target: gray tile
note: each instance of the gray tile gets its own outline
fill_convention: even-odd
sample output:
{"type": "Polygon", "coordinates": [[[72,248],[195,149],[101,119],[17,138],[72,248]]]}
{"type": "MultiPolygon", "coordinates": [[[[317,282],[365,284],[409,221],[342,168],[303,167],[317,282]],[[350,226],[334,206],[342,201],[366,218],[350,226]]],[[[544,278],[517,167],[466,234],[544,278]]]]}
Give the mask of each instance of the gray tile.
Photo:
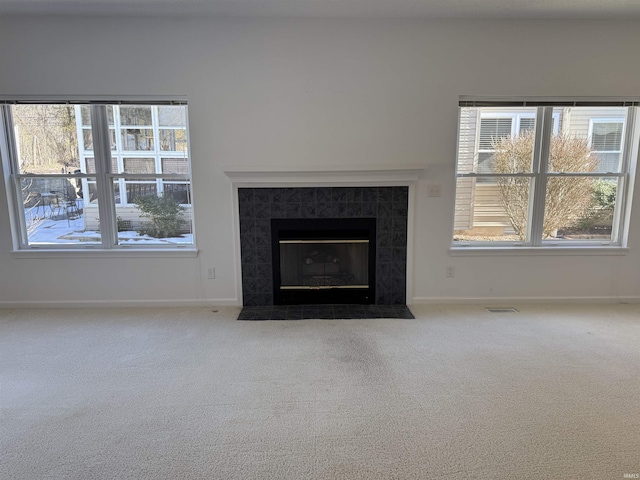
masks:
{"type": "Polygon", "coordinates": [[[363,202],[362,205],[362,216],[365,217],[375,217],[377,214],[377,202],[363,202]]]}
{"type": "Polygon", "coordinates": [[[262,202],[254,204],[254,214],[255,218],[271,218],[271,204],[268,202],[262,202]]]}
{"type": "Polygon", "coordinates": [[[389,218],[393,216],[393,212],[392,207],[393,206],[392,202],[379,202],[377,211],[378,217],[389,217],[389,218]]]}
{"type": "Polygon", "coordinates": [[[389,217],[378,217],[376,221],[378,234],[381,232],[388,232],[392,231],[392,219],[389,217]]]}
{"type": "Polygon", "coordinates": [[[345,218],[347,215],[347,204],[345,203],[333,203],[332,213],[333,217],[338,218],[345,218]]]}
{"type": "Polygon", "coordinates": [[[341,202],[346,203],[347,199],[347,188],[345,187],[333,187],[331,190],[331,201],[334,203],[341,202]]]}
{"type": "Polygon", "coordinates": [[[286,201],[286,189],[282,188],[272,188],[274,189],[270,189],[270,194],[271,202],[272,204],[276,203],[285,203],[286,201]]]}
{"type": "Polygon", "coordinates": [[[253,203],[245,202],[240,202],[239,205],[239,218],[241,219],[245,219],[254,218],[254,205],[253,203]]]}
{"type": "Polygon", "coordinates": [[[330,203],[331,201],[331,188],[327,187],[319,187],[321,188],[316,188],[316,199],[318,203],[330,203]]]}
{"type": "Polygon", "coordinates": [[[300,203],[287,203],[286,206],[286,218],[300,218],[301,216],[301,207],[300,203]]]}
{"type": "Polygon", "coordinates": [[[393,202],[392,205],[392,216],[397,218],[398,217],[407,217],[408,211],[408,207],[406,202],[393,202]]]}
{"type": "Polygon", "coordinates": [[[260,204],[269,204],[271,200],[271,189],[263,188],[257,188],[254,192],[254,202],[257,207],[260,204]]]}
{"type": "Polygon", "coordinates": [[[270,206],[270,212],[271,218],[286,218],[286,204],[284,203],[272,203],[270,206]]]}
{"type": "Polygon", "coordinates": [[[408,187],[394,187],[393,194],[393,201],[404,202],[406,203],[408,200],[408,187]]]}
{"type": "Polygon", "coordinates": [[[378,201],[381,202],[392,202],[393,200],[393,193],[394,187],[378,187],[378,201]]]}
{"type": "Polygon", "coordinates": [[[316,218],[332,218],[333,216],[333,208],[331,203],[327,203],[319,202],[317,203],[316,212],[316,218]]]}
{"type": "Polygon", "coordinates": [[[302,203],[313,203],[315,204],[317,200],[316,198],[317,194],[316,188],[301,188],[300,197],[301,204],[302,203]]]}
{"type": "Polygon", "coordinates": [[[366,202],[377,203],[378,199],[378,191],[377,187],[365,187],[363,188],[362,189],[362,196],[363,202],[366,202]]]}
{"type": "Polygon", "coordinates": [[[346,206],[346,216],[350,218],[354,218],[361,217],[362,215],[362,204],[360,203],[347,203],[346,206]]]}
{"type": "Polygon", "coordinates": [[[238,191],[238,200],[240,204],[244,203],[248,203],[253,204],[254,196],[254,189],[246,188],[239,188],[238,191]]]}
{"type": "Polygon", "coordinates": [[[316,218],[316,203],[302,203],[301,206],[300,214],[301,218],[316,218]]]}
{"type": "Polygon", "coordinates": [[[348,188],[347,189],[347,197],[346,199],[347,203],[358,203],[362,202],[363,198],[363,194],[362,189],[361,187],[350,187],[348,188]]]}
{"type": "Polygon", "coordinates": [[[301,189],[297,188],[287,188],[285,193],[286,195],[286,203],[297,203],[299,204],[301,200],[301,189]]]}

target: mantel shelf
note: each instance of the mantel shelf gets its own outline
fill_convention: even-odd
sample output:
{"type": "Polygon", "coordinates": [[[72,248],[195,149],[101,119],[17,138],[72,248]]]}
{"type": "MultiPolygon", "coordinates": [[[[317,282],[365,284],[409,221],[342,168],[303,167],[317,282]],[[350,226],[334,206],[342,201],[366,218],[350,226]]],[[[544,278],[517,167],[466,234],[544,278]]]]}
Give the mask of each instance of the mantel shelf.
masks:
{"type": "Polygon", "coordinates": [[[386,168],[382,167],[373,168],[367,167],[342,169],[338,167],[315,167],[311,168],[297,167],[293,169],[289,167],[226,167],[222,169],[236,186],[251,186],[255,187],[264,186],[322,186],[341,185],[358,186],[407,185],[418,180],[426,167],[420,166],[395,166],[386,168]]]}

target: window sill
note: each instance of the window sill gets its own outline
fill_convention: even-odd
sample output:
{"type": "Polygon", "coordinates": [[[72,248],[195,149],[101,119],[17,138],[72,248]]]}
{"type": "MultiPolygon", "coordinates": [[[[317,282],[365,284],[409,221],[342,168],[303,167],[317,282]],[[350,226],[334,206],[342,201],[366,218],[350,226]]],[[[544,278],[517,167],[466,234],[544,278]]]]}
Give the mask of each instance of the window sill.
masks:
{"type": "Polygon", "coordinates": [[[38,249],[15,250],[10,253],[13,258],[190,258],[197,257],[199,251],[195,248],[157,249],[97,249],[89,248],[67,249],[38,248],[38,249]]]}
{"type": "Polygon", "coordinates": [[[449,256],[598,256],[625,255],[629,253],[630,249],[626,247],[614,246],[569,246],[563,247],[553,246],[531,247],[505,246],[493,246],[489,247],[477,246],[459,246],[449,248],[449,256]]]}

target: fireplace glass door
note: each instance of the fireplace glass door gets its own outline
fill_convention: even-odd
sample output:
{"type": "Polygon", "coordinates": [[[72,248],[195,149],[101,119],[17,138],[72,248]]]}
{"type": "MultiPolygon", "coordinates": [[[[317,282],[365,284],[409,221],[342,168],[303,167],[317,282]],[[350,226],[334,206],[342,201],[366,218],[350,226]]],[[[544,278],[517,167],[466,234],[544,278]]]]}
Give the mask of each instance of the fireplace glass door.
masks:
{"type": "Polygon", "coordinates": [[[280,256],[280,262],[281,290],[308,289],[355,288],[369,289],[369,240],[363,239],[317,240],[299,239],[279,240],[280,256]]]}

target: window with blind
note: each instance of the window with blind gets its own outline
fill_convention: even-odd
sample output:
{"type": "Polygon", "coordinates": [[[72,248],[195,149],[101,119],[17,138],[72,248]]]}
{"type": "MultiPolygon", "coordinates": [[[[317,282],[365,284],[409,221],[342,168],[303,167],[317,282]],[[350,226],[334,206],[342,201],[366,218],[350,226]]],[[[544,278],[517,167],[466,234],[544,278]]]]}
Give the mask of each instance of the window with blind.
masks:
{"type": "Polygon", "coordinates": [[[187,107],[184,102],[174,101],[147,103],[124,102],[110,103],[54,102],[50,103],[21,101],[2,104],[2,138],[13,180],[14,227],[19,249],[100,247],[107,249],[125,248],[129,249],[194,247],[191,196],[191,171],[188,150],[187,107]]]}
{"type": "Polygon", "coordinates": [[[595,246],[621,246],[624,230],[624,209],[629,208],[627,196],[630,169],[637,146],[625,140],[631,139],[638,112],[637,106],[600,103],[581,104],[567,101],[565,105],[537,103],[534,107],[524,102],[520,105],[502,105],[498,102],[475,104],[466,103],[460,107],[454,233],[454,246],[521,246],[538,247],[582,245],[595,246]]]}

